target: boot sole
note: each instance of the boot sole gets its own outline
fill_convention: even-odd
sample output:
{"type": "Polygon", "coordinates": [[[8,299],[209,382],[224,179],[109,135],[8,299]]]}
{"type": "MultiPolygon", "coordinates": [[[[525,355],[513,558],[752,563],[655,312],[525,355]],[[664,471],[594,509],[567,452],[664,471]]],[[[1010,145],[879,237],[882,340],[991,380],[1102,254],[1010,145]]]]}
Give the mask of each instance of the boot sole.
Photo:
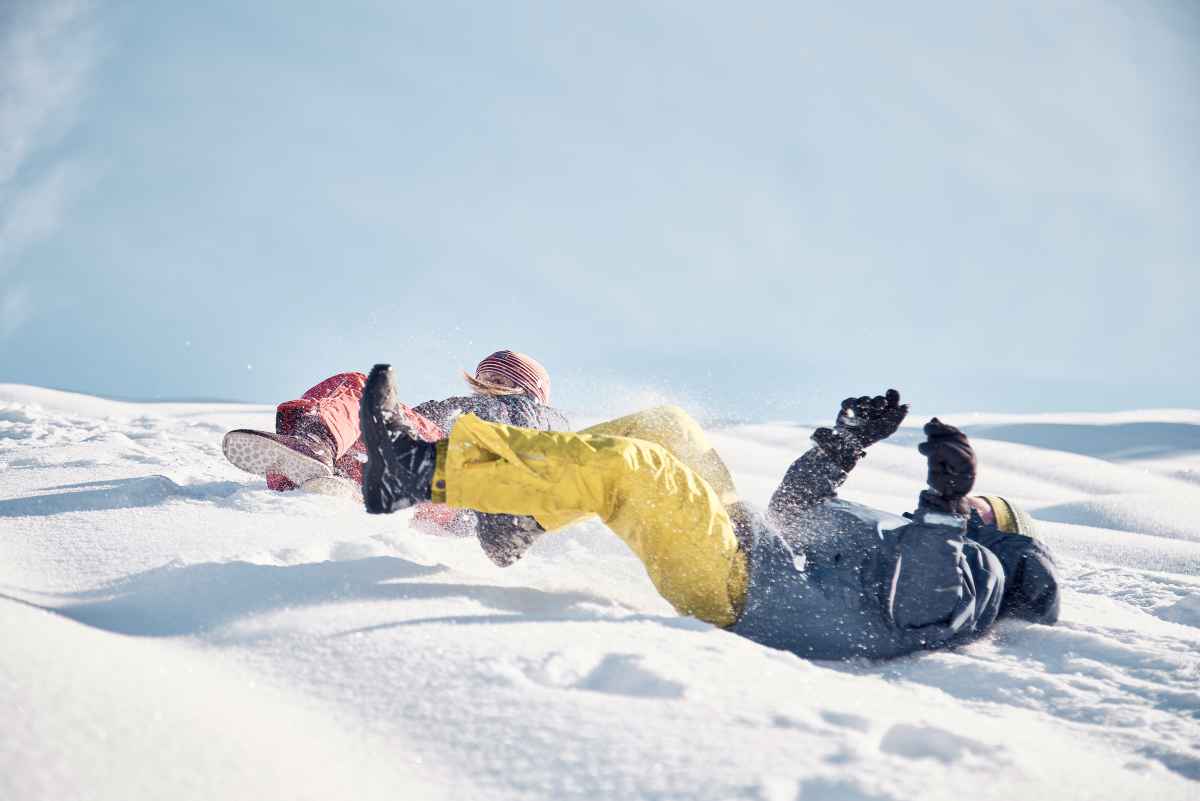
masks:
{"type": "Polygon", "coordinates": [[[264,477],[270,472],[281,474],[298,486],[313,478],[333,476],[333,470],[320,461],[303,455],[259,432],[246,429],[231,431],[225,435],[222,445],[223,452],[228,461],[238,468],[250,473],[264,477]]]}
{"type": "Polygon", "coordinates": [[[357,483],[340,477],[327,477],[321,476],[309,480],[300,485],[300,490],[307,493],[316,494],[340,498],[357,502],[362,498],[361,486],[357,483]]]}

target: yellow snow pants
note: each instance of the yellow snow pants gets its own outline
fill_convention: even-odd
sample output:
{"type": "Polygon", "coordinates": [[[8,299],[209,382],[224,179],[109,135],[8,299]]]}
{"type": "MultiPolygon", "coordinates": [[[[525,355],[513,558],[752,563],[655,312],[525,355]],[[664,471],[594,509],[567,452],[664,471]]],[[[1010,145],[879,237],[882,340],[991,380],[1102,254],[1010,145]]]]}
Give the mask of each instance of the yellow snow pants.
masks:
{"type": "MultiPolygon", "coordinates": [[[[582,429],[581,434],[636,438],[660,445],[709,484],[727,509],[739,501],[731,473],[708,440],[701,426],[679,406],[667,405],[644,410],[582,429]]],[[[547,531],[554,531],[591,516],[591,513],[570,512],[561,514],[548,513],[536,516],[540,525],[547,531]]]]}
{"type": "Polygon", "coordinates": [[[737,502],[738,498],[732,475],[711,444],[700,425],[678,406],[660,406],[625,416],[584,429],[581,433],[637,438],[663,446],[682,463],[708,482],[726,507],[737,502]]]}
{"type": "Polygon", "coordinates": [[[723,627],[735,623],[744,603],[748,578],[747,556],[739,548],[726,504],[737,500],[730,472],[715,454],[699,426],[676,407],[662,407],[599,425],[580,433],[543,432],[485,422],[472,415],[460,416],[439,448],[433,500],[490,513],[533,515],[547,530],[595,513],[641,560],[656,590],[680,612],[723,627]]]}

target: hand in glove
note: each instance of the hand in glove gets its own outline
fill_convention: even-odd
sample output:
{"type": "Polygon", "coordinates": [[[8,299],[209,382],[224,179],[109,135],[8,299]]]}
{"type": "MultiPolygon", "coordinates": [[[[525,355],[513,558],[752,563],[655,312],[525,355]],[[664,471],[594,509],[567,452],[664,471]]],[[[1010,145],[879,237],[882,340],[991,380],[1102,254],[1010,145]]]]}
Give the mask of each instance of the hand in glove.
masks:
{"type": "Polygon", "coordinates": [[[866,396],[845,399],[842,403],[835,425],[835,431],[853,441],[860,448],[865,448],[890,436],[896,431],[908,412],[908,404],[900,404],[900,393],[894,389],[888,389],[885,395],[872,397],[866,396]]]}
{"type": "Polygon", "coordinates": [[[957,428],[943,423],[934,417],[923,428],[928,439],[918,446],[919,452],[927,457],[928,469],[927,483],[933,492],[954,506],[972,490],[976,476],[976,457],[966,435],[957,428]]]}
{"type": "Polygon", "coordinates": [[[842,403],[833,429],[822,427],[815,430],[811,438],[833,461],[844,472],[848,473],[864,454],[864,448],[891,435],[896,430],[908,411],[908,406],[899,404],[900,396],[896,390],[890,388],[884,396],[849,398],[842,403]]]}

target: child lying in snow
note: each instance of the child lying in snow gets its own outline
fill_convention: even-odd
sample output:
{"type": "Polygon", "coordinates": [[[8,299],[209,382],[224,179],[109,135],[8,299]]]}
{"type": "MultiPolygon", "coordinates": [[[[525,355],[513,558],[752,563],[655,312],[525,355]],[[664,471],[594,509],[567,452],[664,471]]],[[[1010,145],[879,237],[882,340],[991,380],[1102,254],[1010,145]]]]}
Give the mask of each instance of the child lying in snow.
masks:
{"type": "Polygon", "coordinates": [[[1054,562],[1046,546],[1033,536],[1030,519],[1000,497],[968,497],[975,481],[975,455],[964,433],[933,418],[925,427],[929,489],[921,493],[916,512],[901,517],[837,498],[836,491],[869,446],[893,434],[908,411],[896,392],[844,400],[833,428],[819,428],[813,435],[814,446],[790,466],[762,519],[739,501],[729,473],[695,422],[671,406],[578,433],[535,431],[487,422],[469,414],[456,419],[447,438],[432,432],[418,412],[398,403],[390,368],[379,364],[372,372],[362,397],[361,426],[367,453],[362,493],[369,513],[390,513],[425,500],[475,510],[523,525],[529,537],[595,513],[639,556],[656,588],[676,609],[764,644],[819,659],[882,658],[969,642],[1006,614],[1049,625],[1057,620],[1059,601],[1054,562]]]}
{"type": "MultiPolygon", "coordinates": [[[[222,443],[225,457],[238,468],[265,477],[269,488],[280,492],[302,487],[316,492],[359,495],[365,451],[359,429],[359,406],[367,376],[352,371],[327,378],[296,399],[278,404],[275,433],[241,428],[227,433],[222,443]]],[[[463,373],[473,395],[426,401],[416,407],[424,419],[423,427],[430,436],[440,437],[460,414],[469,413],[486,420],[542,430],[570,428],[565,416],[550,406],[550,378],[544,367],[531,356],[503,349],[482,359],[473,375],[463,373]]],[[[508,547],[506,543],[489,541],[488,534],[499,529],[489,523],[480,528],[478,514],[427,505],[417,512],[420,523],[460,533],[480,532],[485,549],[497,559],[508,547]]]]}

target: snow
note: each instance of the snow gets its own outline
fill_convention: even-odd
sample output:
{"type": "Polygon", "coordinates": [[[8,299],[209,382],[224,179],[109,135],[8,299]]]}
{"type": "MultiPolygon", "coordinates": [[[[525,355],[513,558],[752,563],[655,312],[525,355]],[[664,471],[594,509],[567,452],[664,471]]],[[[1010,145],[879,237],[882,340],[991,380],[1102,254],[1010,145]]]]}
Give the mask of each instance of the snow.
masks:
{"type": "MultiPolygon", "coordinates": [[[[819,663],[765,648],[672,612],[624,546],[595,521],[543,539],[512,569],[494,568],[473,541],[417,533],[406,514],[372,518],[340,498],[276,493],[223,461],[219,445],[225,429],[273,425],[273,409],[251,405],[117,402],[26,386],[0,385],[0,700],[8,733],[0,741],[0,799],[512,798],[832,799],[1195,798],[1200,794],[1200,532],[1200,411],[1160,410],[1113,415],[949,416],[971,432],[984,465],[979,489],[1015,498],[1033,512],[1060,561],[1064,590],[1062,622],[1053,628],[1006,622],[971,646],[882,663],[819,663]]],[[[812,429],[788,423],[722,426],[712,434],[748,499],[761,505],[812,429]]],[[[872,450],[843,494],[896,511],[909,509],[924,475],[912,425],[872,450]]]]}

